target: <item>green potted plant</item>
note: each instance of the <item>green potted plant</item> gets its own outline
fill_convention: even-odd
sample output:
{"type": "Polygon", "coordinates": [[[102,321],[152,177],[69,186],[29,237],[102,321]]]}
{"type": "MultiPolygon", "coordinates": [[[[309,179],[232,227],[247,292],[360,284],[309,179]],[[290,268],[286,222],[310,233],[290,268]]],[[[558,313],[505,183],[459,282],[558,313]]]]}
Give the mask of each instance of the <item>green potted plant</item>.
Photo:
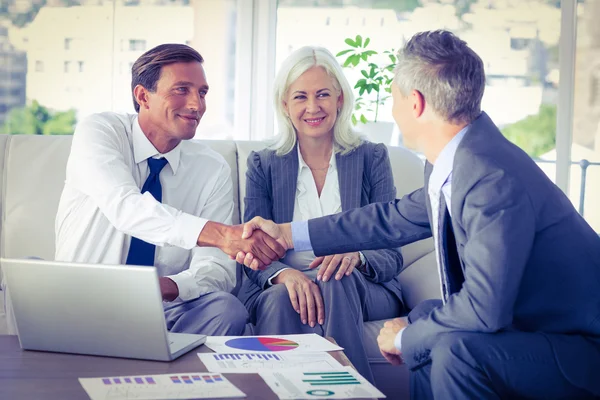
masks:
{"type": "Polygon", "coordinates": [[[359,79],[355,83],[354,88],[357,89],[358,95],[355,104],[355,111],[352,117],[353,124],[356,125],[359,121],[366,125],[369,121],[378,123],[379,111],[380,107],[391,97],[391,84],[393,80],[393,71],[397,62],[396,53],[393,49],[384,51],[381,54],[374,50],[369,49],[370,38],[358,35],[354,38],[346,38],[345,42],[350,48],[340,51],[335,57],[346,57],[341,66],[346,68],[359,69],[361,74],[359,79]],[[382,59],[387,61],[381,64],[373,63],[373,58],[377,58],[381,62],[382,59]]]}

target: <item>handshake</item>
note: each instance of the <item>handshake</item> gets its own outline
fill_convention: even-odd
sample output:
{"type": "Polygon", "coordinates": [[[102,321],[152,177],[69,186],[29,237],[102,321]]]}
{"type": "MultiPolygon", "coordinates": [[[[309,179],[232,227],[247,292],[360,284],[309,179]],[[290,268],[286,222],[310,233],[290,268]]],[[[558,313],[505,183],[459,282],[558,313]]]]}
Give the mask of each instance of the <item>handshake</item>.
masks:
{"type": "Polygon", "coordinates": [[[244,224],[231,226],[210,221],[206,224],[197,241],[198,246],[218,247],[232,259],[254,270],[265,270],[272,262],[284,257],[287,250],[293,248],[291,229],[291,223],[278,224],[260,217],[256,217],[244,224]]]}

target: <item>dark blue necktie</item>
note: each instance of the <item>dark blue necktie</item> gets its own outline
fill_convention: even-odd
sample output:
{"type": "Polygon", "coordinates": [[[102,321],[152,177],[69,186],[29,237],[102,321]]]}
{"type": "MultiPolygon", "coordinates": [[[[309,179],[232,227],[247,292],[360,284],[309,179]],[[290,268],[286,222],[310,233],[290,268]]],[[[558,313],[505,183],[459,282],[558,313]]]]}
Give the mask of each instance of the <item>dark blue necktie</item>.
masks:
{"type": "MultiPolygon", "coordinates": [[[[126,264],[132,265],[154,266],[155,249],[155,245],[149,243],[134,237],[132,237],[126,264]]],[[[159,177],[161,171],[167,163],[167,159],[163,158],[158,159],[150,158],[147,160],[150,171],[150,173],[143,186],[141,192],[143,193],[150,192],[157,201],[162,202],[162,188],[159,177]]]]}

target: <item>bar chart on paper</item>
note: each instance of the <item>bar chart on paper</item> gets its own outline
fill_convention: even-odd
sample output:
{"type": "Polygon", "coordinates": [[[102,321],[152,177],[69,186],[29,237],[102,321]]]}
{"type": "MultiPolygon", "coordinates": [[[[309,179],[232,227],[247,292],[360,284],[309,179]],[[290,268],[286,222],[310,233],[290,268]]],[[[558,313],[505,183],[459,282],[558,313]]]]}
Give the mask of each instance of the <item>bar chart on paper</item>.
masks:
{"type": "Polygon", "coordinates": [[[317,371],[311,372],[294,370],[278,371],[265,371],[259,373],[268,386],[277,394],[280,399],[295,399],[299,398],[332,399],[366,398],[384,398],[384,395],[363,377],[350,367],[343,367],[334,371],[317,371]]]}
{"type": "Polygon", "coordinates": [[[303,381],[309,385],[314,386],[321,386],[344,385],[358,385],[362,383],[359,380],[347,371],[337,371],[335,372],[303,372],[303,381]]]}
{"type": "Polygon", "coordinates": [[[200,359],[209,371],[213,372],[228,373],[247,373],[268,370],[278,370],[295,369],[305,371],[327,371],[340,369],[343,366],[330,355],[326,353],[280,353],[272,352],[269,353],[197,353],[200,359]]]}
{"type": "Polygon", "coordinates": [[[79,382],[92,400],[164,399],[215,398],[242,398],[246,395],[220,374],[210,373],[191,373],[189,374],[168,374],[164,375],[90,378],[80,378],[79,382]]]}

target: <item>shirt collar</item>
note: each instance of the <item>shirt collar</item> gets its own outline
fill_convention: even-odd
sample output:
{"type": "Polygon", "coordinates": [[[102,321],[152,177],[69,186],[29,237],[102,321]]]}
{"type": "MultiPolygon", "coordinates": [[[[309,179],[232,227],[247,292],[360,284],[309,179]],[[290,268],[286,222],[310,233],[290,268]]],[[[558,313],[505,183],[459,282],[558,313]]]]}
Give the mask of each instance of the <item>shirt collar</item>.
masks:
{"type": "MultiPolygon", "coordinates": [[[[297,148],[298,157],[299,165],[299,173],[301,172],[303,168],[306,168],[310,170],[310,168],[306,163],[303,158],[298,145],[297,148]]],[[[335,151],[332,151],[332,154],[329,163],[329,171],[334,170],[336,167],[336,158],[335,151]]]]}
{"type": "Polygon", "coordinates": [[[174,175],[176,174],[179,165],[181,153],[181,143],[169,152],[164,154],[159,153],[158,151],[146,136],[139,125],[139,118],[136,117],[133,123],[132,131],[134,158],[136,165],[152,157],[160,156],[166,158],[169,165],[170,165],[174,175]]]}
{"type": "Polygon", "coordinates": [[[429,189],[438,192],[440,192],[444,184],[445,184],[452,172],[455,154],[459,145],[467,131],[470,125],[468,125],[460,131],[452,139],[441,151],[433,167],[433,169],[429,179],[429,189]]]}

